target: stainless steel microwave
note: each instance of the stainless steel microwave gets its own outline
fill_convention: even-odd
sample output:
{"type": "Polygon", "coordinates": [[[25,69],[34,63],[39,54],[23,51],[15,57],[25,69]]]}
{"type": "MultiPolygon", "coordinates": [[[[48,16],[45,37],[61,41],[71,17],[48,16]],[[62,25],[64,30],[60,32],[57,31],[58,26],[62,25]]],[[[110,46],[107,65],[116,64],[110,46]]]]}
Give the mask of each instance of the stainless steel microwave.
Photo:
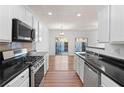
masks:
{"type": "Polygon", "coordinates": [[[31,27],[23,22],[17,19],[13,19],[12,22],[12,41],[19,41],[28,42],[32,42],[35,38],[35,30],[31,27]]]}

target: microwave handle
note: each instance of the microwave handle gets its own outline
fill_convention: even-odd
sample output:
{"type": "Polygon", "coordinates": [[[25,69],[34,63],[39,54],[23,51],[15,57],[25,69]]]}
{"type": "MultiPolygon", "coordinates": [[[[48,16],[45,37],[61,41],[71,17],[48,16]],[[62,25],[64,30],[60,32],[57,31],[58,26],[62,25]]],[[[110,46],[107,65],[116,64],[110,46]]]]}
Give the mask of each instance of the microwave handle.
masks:
{"type": "Polygon", "coordinates": [[[33,41],[35,38],[35,30],[33,28],[32,30],[31,37],[33,41]]]}

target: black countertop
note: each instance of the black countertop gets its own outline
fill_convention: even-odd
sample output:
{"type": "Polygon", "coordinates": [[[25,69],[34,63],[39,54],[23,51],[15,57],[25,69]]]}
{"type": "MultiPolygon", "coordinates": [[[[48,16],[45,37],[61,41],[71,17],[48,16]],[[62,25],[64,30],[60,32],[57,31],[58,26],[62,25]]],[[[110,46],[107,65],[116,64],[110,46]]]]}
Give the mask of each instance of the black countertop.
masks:
{"type": "Polygon", "coordinates": [[[3,67],[5,68],[1,67],[0,70],[0,87],[2,87],[8,83],[18,75],[30,66],[30,64],[26,63],[19,63],[15,64],[9,67],[3,67]]]}
{"type": "MultiPolygon", "coordinates": [[[[22,55],[20,58],[15,58],[17,57],[7,60],[6,64],[7,62],[8,64],[11,63],[13,64],[7,66],[5,63],[5,66],[1,66],[0,64],[0,87],[3,87],[4,86],[17,76],[26,69],[30,66],[32,66],[30,65],[32,64],[27,62],[27,64],[25,58],[23,59],[22,55]]],[[[25,54],[24,57],[28,58],[26,57],[30,56],[43,56],[49,52],[38,52],[33,51],[29,52],[26,56],[25,54]]]]}
{"type": "MultiPolygon", "coordinates": [[[[83,55],[82,57],[79,53],[74,53],[77,55],[84,60],[85,60],[85,62],[92,66],[102,73],[109,77],[110,78],[114,81],[121,86],[124,86],[124,69],[122,65],[121,66],[117,66],[114,64],[112,64],[110,59],[109,58],[109,63],[104,60],[93,57],[85,57],[85,59],[83,55]]],[[[116,63],[118,63],[117,61],[116,63]]]]}

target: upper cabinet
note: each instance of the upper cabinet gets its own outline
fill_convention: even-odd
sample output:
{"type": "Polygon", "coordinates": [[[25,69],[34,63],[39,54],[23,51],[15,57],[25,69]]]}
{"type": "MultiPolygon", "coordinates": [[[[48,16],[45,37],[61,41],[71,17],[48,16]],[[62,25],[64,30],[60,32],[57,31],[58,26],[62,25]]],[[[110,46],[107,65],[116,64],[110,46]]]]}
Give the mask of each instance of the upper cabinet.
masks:
{"type": "Polygon", "coordinates": [[[110,6],[104,6],[97,8],[99,9],[98,12],[98,29],[99,35],[98,33],[99,41],[100,42],[104,43],[106,42],[110,42],[114,44],[124,44],[124,17],[123,19],[124,13],[124,6],[122,5],[114,5],[110,6]]]}
{"type": "Polygon", "coordinates": [[[33,25],[33,16],[31,12],[27,9],[26,10],[25,19],[25,23],[32,27],[33,25]]]}
{"type": "Polygon", "coordinates": [[[122,5],[113,5],[109,8],[111,9],[110,22],[110,39],[111,43],[116,43],[119,44],[117,43],[124,44],[124,6],[122,5]]]}
{"type": "Polygon", "coordinates": [[[4,5],[0,5],[0,42],[11,42],[12,26],[12,20],[13,12],[12,14],[13,7],[12,6],[4,5]]]}
{"type": "Polygon", "coordinates": [[[14,6],[14,18],[16,18],[22,21],[32,27],[33,25],[33,16],[31,12],[23,6],[16,5],[18,6],[14,6]]]}
{"type": "Polygon", "coordinates": [[[35,35],[36,39],[35,42],[40,42],[42,45],[43,46],[46,48],[47,47],[48,49],[48,38],[49,33],[46,27],[41,24],[37,18],[38,17],[33,16],[32,12],[30,11],[31,10],[27,8],[29,7],[25,7],[20,5],[0,5],[0,42],[12,42],[12,19],[15,18],[22,21],[23,22],[32,27],[35,29],[35,35]]]}
{"type": "Polygon", "coordinates": [[[0,42],[12,42],[12,19],[15,18],[16,18],[22,21],[32,27],[33,23],[32,19],[33,17],[32,13],[27,9],[23,6],[17,5],[0,5],[0,42]]]}
{"type": "Polygon", "coordinates": [[[24,22],[25,22],[26,11],[24,7],[22,6],[17,5],[15,6],[14,7],[14,18],[16,18],[24,22]]]}
{"type": "Polygon", "coordinates": [[[109,37],[110,39],[109,34],[109,6],[102,6],[98,7],[98,12],[97,10],[98,16],[97,15],[98,20],[98,41],[101,43],[109,42],[109,37]]]}

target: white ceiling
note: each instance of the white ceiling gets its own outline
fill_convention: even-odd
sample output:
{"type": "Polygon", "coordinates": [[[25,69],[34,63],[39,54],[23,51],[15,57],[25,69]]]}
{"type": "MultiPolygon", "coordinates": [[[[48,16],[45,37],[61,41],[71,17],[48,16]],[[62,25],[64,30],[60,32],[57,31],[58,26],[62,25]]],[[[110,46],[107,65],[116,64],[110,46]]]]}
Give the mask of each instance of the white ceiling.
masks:
{"type": "Polygon", "coordinates": [[[79,5],[33,5],[29,6],[37,16],[41,19],[42,23],[43,23],[49,28],[47,29],[54,30],[62,30],[60,29],[67,30],[83,30],[81,31],[88,30],[92,30],[97,29],[97,20],[96,7],[98,6],[88,5],[81,5],[83,6],[79,5]],[[80,17],[76,16],[78,12],[79,13],[82,15],[80,17]],[[52,16],[48,15],[48,12],[52,12],[52,16]]]}

